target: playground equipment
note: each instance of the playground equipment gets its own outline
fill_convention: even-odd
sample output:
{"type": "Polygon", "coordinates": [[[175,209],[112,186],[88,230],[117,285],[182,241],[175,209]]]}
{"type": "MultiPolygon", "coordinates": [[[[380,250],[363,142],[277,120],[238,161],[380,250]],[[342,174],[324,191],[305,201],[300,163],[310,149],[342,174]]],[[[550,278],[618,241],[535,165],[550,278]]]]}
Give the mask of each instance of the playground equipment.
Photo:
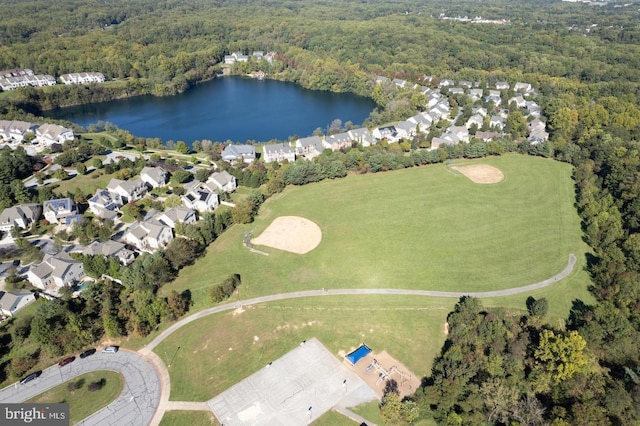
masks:
{"type": "Polygon", "coordinates": [[[397,368],[397,366],[392,366],[391,369],[387,370],[379,364],[375,358],[374,358],[372,362],[365,370],[367,372],[374,368],[375,368],[379,375],[376,385],[378,386],[382,383],[391,378],[392,374],[397,374],[400,378],[399,386],[402,387],[408,383],[411,379],[411,375],[397,368]]]}

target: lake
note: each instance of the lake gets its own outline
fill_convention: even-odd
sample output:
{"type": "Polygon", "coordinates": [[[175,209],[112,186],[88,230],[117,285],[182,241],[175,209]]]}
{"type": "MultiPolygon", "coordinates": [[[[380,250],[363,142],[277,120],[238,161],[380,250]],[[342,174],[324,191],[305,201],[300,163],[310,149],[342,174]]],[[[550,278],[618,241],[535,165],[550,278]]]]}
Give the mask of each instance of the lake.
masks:
{"type": "Polygon", "coordinates": [[[335,118],[344,122],[350,121],[355,125],[361,125],[375,106],[372,100],[354,95],[307,90],[292,83],[239,77],[222,77],[201,84],[179,95],[165,97],[141,96],[100,103],[62,108],[46,112],[47,117],[65,119],[83,126],[101,121],[108,121],[137,136],[151,138],[159,137],[163,140],[184,141],[190,144],[195,140],[201,140],[246,142],[247,140],[266,141],[273,139],[285,140],[294,135],[309,137],[318,126],[325,130],[335,118]]]}

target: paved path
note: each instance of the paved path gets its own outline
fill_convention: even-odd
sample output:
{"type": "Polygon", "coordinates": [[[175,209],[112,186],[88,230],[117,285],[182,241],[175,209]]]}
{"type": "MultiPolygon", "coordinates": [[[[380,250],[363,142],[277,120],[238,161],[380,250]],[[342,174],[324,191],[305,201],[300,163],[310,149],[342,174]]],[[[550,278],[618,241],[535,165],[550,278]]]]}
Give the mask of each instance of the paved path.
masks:
{"type": "Polygon", "coordinates": [[[258,297],[221,305],[206,309],[189,316],[175,323],[162,332],[140,351],[143,354],[153,350],[159,344],[170,335],[185,325],[209,315],[235,309],[242,306],[289,299],[333,295],[364,295],[371,294],[404,295],[453,298],[468,296],[481,298],[498,297],[523,293],[546,287],[565,278],[572,272],[576,262],[575,254],[570,254],[568,264],[561,272],[546,280],[526,286],[486,292],[452,292],[421,290],[389,289],[342,289],[312,290],[278,294],[258,297]]]}
{"type": "Polygon", "coordinates": [[[121,349],[117,354],[97,353],[84,359],[77,358],[74,362],[63,367],[55,365],[44,370],[40,377],[25,384],[16,383],[0,390],[0,402],[7,403],[23,402],[78,376],[92,371],[109,370],[121,373],[125,379],[123,389],[119,396],[105,408],[95,413],[77,424],[84,426],[101,425],[136,426],[149,424],[156,410],[160,396],[160,381],[155,368],[151,363],[137,353],[121,349]]]}

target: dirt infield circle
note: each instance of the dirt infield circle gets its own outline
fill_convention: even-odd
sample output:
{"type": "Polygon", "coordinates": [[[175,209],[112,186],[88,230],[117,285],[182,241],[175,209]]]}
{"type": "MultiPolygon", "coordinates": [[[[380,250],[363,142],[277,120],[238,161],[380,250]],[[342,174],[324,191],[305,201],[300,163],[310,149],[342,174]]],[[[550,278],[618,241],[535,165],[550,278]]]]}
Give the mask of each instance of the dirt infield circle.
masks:
{"type": "Polygon", "coordinates": [[[320,244],[322,237],[322,233],[320,227],[313,222],[302,217],[294,216],[282,216],[277,218],[257,237],[251,240],[251,244],[265,246],[298,254],[306,254],[315,248],[320,244]]]}
{"type": "Polygon", "coordinates": [[[479,164],[475,165],[471,165],[455,167],[451,169],[461,173],[475,183],[484,184],[492,184],[500,182],[504,179],[503,173],[498,169],[492,166],[484,164],[479,164]]]}

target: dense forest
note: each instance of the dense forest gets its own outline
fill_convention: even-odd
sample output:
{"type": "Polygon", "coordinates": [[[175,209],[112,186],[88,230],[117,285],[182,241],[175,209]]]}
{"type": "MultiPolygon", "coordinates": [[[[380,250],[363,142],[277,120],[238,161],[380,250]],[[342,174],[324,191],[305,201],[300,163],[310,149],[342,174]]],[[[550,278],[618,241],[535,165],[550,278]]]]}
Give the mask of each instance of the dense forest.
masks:
{"type": "MultiPolygon", "coordinates": [[[[564,329],[553,328],[544,320],[547,300],[527,300],[527,314],[484,308],[478,300],[464,298],[448,317],[450,334],[421,390],[406,401],[398,401],[391,391],[383,401],[382,414],[392,425],[432,417],[442,424],[621,424],[640,423],[640,196],[640,29],[637,6],[614,2],[600,6],[555,1],[417,2],[406,0],[311,1],[275,0],[254,1],[232,0],[114,1],[72,0],[62,3],[49,0],[0,0],[0,69],[24,67],[56,76],[65,72],[100,71],[111,81],[103,86],[26,88],[0,95],[0,116],[16,117],[61,105],[146,93],[165,95],[182,91],[217,74],[223,56],[231,52],[278,51],[274,65],[251,63],[251,67],[264,67],[270,77],[290,81],[312,89],[350,92],[372,97],[380,105],[373,116],[392,117],[397,97],[411,95],[401,91],[378,96],[373,81],[377,74],[424,84],[423,75],[494,83],[524,81],[536,86],[552,138],[539,153],[511,142],[450,148],[440,157],[420,151],[421,144],[407,144],[403,150],[351,151],[321,156],[316,163],[297,164],[268,172],[274,192],[286,184],[305,184],[308,177],[339,177],[350,171],[367,172],[412,166],[451,157],[483,155],[517,151],[553,157],[575,166],[576,204],[583,221],[584,235],[592,250],[587,260],[596,302],[590,306],[576,299],[564,329]],[[508,20],[503,24],[476,24],[440,19],[441,15],[508,20]]],[[[70,309],[84,319],[103,311],[117,323],[113,335],[145,331],[168,312],[167,305],[183,306],[179,298],[150,304],[150,290],[167,278],[150,276],[144,288],[107,288],[84,305],[70,309]],[[124,292],[127,303],[116,309],[112,302],[123,296],[114,292],[124,292]],[[135,299],[127,291],[138,291],[135,299]]],[[[214,239],[233,218],[211,219],[210,230],[191,230],[206,241],[214,239]]],[[[176,272],[178,268],[149,257],[139,270],[176,272]]],[[[1,158],[20,174],[25,162],[19,154],[1,158]]],[[[263,183],[255,172],[232,170],[241,179],[263,183]]],[[[59,322],[76,328],[79,318],[71,317],[59,322]]],[[[23,324],[16,338],[29,333],[29,325],[23,324]]],[[[60,317],[60,312],[43,312],[47,319],[60,317]]],[[[96,271],[108,270],[109,265],[94,265],[96,271]]],[[[21,194],[14,190],[9,196],[17,200],[21,194]]],[[[132,280],[134,268],[122,277],[132,280]]],[[[246,72],[242,63],[233,72],[246,72]]]]}

